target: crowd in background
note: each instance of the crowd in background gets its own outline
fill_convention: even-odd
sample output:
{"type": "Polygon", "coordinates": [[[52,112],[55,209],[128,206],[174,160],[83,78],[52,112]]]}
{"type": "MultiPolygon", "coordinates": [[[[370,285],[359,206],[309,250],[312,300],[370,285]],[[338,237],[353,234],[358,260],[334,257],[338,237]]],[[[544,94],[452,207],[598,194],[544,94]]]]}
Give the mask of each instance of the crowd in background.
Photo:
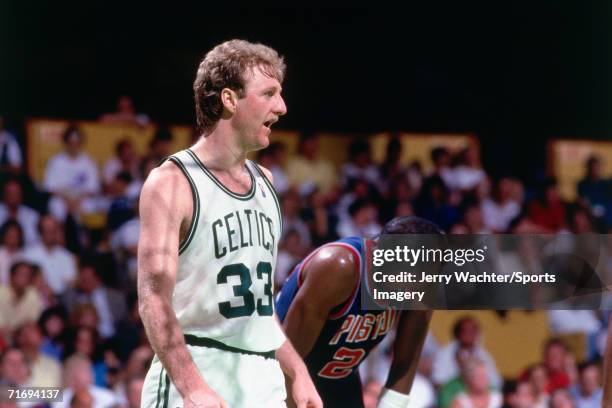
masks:
{"type": "MultiPolygon", "coordinates": [[[[2,201],[0,209],[0,384],[65,387],[64,401],[53,406],[137,407],[144,377],[153,356],[139,318],[136,291],[136,260],[139,229],[138,204],[139,190],[150,171],[170,153],[172,134],[162,129],[156,133],[145,156],[138,156],[129,138],[118,142],[114,155],[100,169],[82,148],[86,135],[71,125],[63,134],[63,150],[48,161],[42,183],[35,185],[24,167],[24,147],[0,120],[0,166],[2,201]],[[92,214],[105,214],[105,225],[92,228],[88,221],[92,214]]],[[[509,175],[493,179],[481,166],[479,152],[475,145],[456,152],[441,146],[431,150],[432,170],[425,171],[422,163],[401,164],[402,145],[398,139],[390,139],[383,163],[373,164],[368,140],[357,138],[349,145],[348,161],[338,168],[320,157],[316,136],[306,135],[300,138],[297,154],[289,160],[284,145],[275,143],[259,153],[256,161],[271,170],[283,213],[283,235],[280,241],[275,282],[277,290],[295,265],[312,249],[324,243],[346,236],[374,237],[393,216],[416,215],[431,220],[450,233],[612,233],[612,180],[602,174],[602,160],[594,155],[585,164],[585,176],[576,187],[579,199],[570,203],[563,201],[554,178],[545,178],[534,188],[509,175]]],[[[553,338],[544,347],[541,363],[527,368],[519,378],[502,378],[492,356],[482,346],[478,321],[468,316],[456,322],[451,343],[441,346],[429,335],[412,394],[412,406],[473,407],[596,407],[601,397],[600,364],[608,315],[601,311],[554,311],[549,312],[551,334],[583,333],[588,343],[588,360],[578,362],[565,344],[553,338]]],[[[371,407],[386,374],[389,338],[363,367],[364,398],[371,407]]],[[[150,119],[135,112],[129,101],[121,100],[117,112],[100,117],[100,121],[142,124],[150,119]]],[[[612,268],[612,244],[607,255],[612,268]]]]}

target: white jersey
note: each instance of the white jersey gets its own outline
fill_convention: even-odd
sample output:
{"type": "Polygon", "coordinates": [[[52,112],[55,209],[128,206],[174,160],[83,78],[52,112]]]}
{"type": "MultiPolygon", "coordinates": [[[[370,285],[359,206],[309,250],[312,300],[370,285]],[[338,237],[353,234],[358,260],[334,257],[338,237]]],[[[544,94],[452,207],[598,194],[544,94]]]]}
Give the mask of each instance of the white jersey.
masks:
{"type": "Polygon", "coordinates": [[[285,338],[274,316],[273,285],[278,243],[282,231],[280,207],[273,187],[255,163],[247,160],[246,168],[251,177],[252,187],[246,194],[236,194],[225,187],[205,166],[191,150],[187,149],[173,155],[168,159],[179,167],[187,178],[191,187],[194,203],[193,218],[187,236],[180,245],[178,271],[172,301],[172,305],[184,333],[215,340],[231,347],[254,352],[267,352],[279,348],[285,338]]]}

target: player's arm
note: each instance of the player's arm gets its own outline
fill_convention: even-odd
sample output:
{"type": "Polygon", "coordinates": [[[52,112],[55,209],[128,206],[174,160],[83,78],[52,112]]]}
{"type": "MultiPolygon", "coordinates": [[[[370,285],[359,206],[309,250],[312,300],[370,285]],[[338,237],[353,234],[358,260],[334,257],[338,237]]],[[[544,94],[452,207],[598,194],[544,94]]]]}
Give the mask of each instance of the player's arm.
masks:
{"type": "Polygon", "coordinates": [[[349,298],[357,284],[359,274],[353,254],[347,249],[338,245],[330,245],[318,249],[301,270],[302,283],[287,313],[284,323],[285,332],[302,358],[308,355],[315,343],[331,311],[341,303],[349,298]]]}
{"type": "Polygon", "coordinates": [[[604,392],[602,402],[602,408],[612,408],[612,314],[608,324],[607,340],[604,353],[603,378],[603,390],[604,392]]]}
{"type": "Polygon", "coordinates": [[[192,205],[191,191],[187,181],[174,164],[167,162],[151,173],[143,187],[140,200],[140,212],[141,228],[138,251],[138,288],[139,310],[147,335],[152,347],[184,401],[185,407],[201,406],[210,407],[222,407],[220,400],[204,381],[187,350],[182,331],[172,308],[171,301],[178,265],[178,253],[181,225],[191,217],[192,205]]]}
{"type": "Polygon", "coordinates": [[[432,311],[402,311],[398,325],[396,335],[393,346],[393,359],[385,386],[383,390],[377,408],[395,407],[399,408],[408,406],[409,398],[408,396],[411,389],[418,365],[422,349],[427,333],[430,320],[432,315],[432,311]]]}

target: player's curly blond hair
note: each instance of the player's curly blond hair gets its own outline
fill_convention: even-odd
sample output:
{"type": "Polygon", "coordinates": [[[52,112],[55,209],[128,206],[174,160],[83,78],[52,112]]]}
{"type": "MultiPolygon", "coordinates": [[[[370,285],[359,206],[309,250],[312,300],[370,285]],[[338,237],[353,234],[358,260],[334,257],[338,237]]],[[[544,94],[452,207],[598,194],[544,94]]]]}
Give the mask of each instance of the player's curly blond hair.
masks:
{"type": "Polygon", "coordinates": [[[207,53],[199,66],[193,86],[195,99],[195,108],[198,127],[205,135],[209,133],[222,116],[223,108],[220,96],[223,89],[228,88],[236,92],[240,98],[244,96],[244,91],[246,80],[245,74],[250,70],[258,67],[267,75],[276,79],[282,83],[285,71],[285,65],[283,59],[273,48],[257,43],[251,43],[247,41],[234,39],[220,44],[207,53]]]}

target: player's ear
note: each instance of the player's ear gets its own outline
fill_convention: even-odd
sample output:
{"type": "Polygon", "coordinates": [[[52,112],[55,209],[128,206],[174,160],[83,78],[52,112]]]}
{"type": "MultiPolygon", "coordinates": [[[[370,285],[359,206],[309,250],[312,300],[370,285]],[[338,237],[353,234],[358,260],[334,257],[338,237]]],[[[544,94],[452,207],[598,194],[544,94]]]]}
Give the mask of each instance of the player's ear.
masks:
{"type": "Polygon", "coordinates": [[[223,105],[225,109],[231,113],[235,113],[238,96],[236,92],[228,88],[224,88],[221,92],[221,100],[223,105]]]}

